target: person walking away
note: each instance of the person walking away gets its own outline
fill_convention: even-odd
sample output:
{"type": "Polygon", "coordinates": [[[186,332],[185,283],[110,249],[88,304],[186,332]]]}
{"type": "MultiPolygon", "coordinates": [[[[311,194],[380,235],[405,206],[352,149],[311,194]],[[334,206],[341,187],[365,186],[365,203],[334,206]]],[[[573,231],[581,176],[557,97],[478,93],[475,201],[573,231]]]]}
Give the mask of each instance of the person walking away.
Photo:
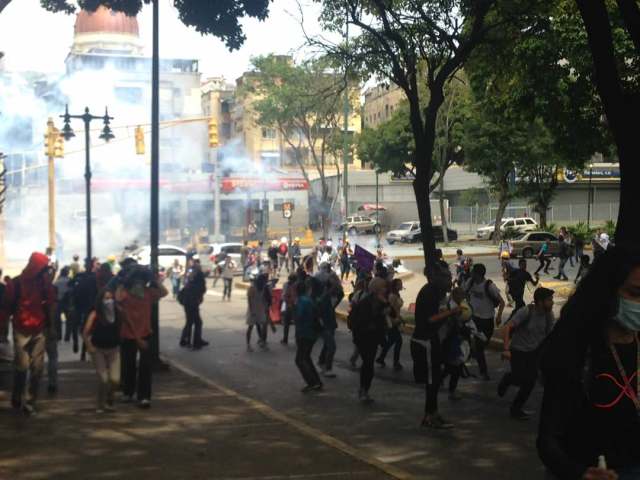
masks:
{"type": "Polygon", "coordinates": [[[311,297],[313,301],[322,326],[321,334],[323,341],[323,345],[319,356],[318,365],[320,366],[322,376],[326,378],[335,378],[336,376],[332,368],[336,349],[335,332],[337,328],[337,323],[335,315],[335,306],[332,298],[333,288],[329,278],[322,282],[318,277],[312,277],[310,281],[311,285],[311,297]]]}
{"type": "Polygon", "coordinates": [[[47,336],[56,335],[54,321],[56,298],[48,268],[49,260],[45,253],[33,252],[27,265],[20,275],[6,285],[3,302],[6,309],[12,313],[14,349],[14,369],[13,388],[11,401],[13,408],[19,409],[27,415],[36,413],[36,401],[38,396],[39,384],[43,371],[47,336]],[[30,383],[27,387],[27,377],[30,383]]]}
{"type": "Polygon", "coordinates": [[[580,263],[582,255],[584,254],[584,238],[583,240],[580,236],[574,235],[574,239],[575,259],[578,264],[580,263]]]}
{"type": "Polygon", "coordinates": [[[121,357],[123,374],[122,387],[125,401],[132,401],[136,392],[139,407],[145,409],[151,407],[152,369],[152,360],[150,344],[152,334],[151,321],[152,304],[169,294],[166,288],[158,280],[149,269],[141,266],[133,266],[116,291],[115,295],[117,310],[122,319],[122,323],[120,331],[121,343],[121,357]]]}
{"type": "Polygon", "coordinates": [[[538,365],[541,345],[552,329],[554,322],[552,310],[554,291],[540,286],[534,293],[534,303],[518,311],[506,325],[503,333],[504,337],[504,347],[503,358],[510,361],[511,371],[503,376],[498,386],[498,395],[503,398],[509,387],[514,384],[520,387],[518,393],[511,404],[510,413],[513,419],[526,420],[531,416],[531,412],[527,412],[523,408],[535,386],[538,375],[538,365]]]}
{"type": "MultiPolygon", "coordinates": [[[[368,290],[368,286],[371,279],[370,277],[363,277],[357,279],[355,283],[353,292],[348,296],[349,304],[349,311],[347,319],[347,323],[349,330],[353,331],[352,324],[352,319],[355,314],[357,304],[369,294],[368,290]]],[[[350,357],[350,364],[353,369],[357,369],[357,361],[360,355],[357,345],[354,344],[353,354],[350,357]]]]}
{"type": "Polygon", "coordinates": [[[447,429],[453,426],[439,414],[438,403],[438,391],[441,385],[442,367],[444,360],[442,346],[439,334],[439,330],[448,318],[461,313],[460,307],[449,311],[444,304],[446,297],[452,286],[452,276],[447,263],[439,262],[435,265],[430,282],[423,286],[418,294],[416,301],[416,324],[411,340],[411,350],[415,383],[425,383],[425,408],[421,426],[436,429],[447,429]]]}
{"type": "Polygon", "coordinates": [[[625,480],[638,479],[640,474],[640,426],[637,371],[640,366],[640,252],[637,240],[627,239],[628,244],[611,247],[593,264],[589,273],[578,285],[574,294],[569,297],[552,332],[543,345],[540,364],[545,384],[537,440],[538,455],[553,478],[625,480]]]}
{"type": "Polygon", "coordinates": [[[569,263],[572,268],[574,267],[575,247],[575,236],[570,232],[565,229],[566,234],[564,236],[566,244],[567,244],[569,257],[568,258],[569,263]]]}
{"type": "Polygon", "coordinates": [[[448,376],[449,378],[449,400],[454,401],[461,400],[456,392],[457,386],[463,370],[465,359],[462,349],[463,335],[463,331],[469,328],[467,324],[471,319],[471,308],[467,302],[465,296],[465,290],[461,287],[457,287],[452,290],[447,303],[447,310],[454,310],[459,307],[461,311],[460,313],[449,317],[439,332],[439,336],[442,343],[444,366],[441,387],[448,376]]]}
{"type": "Polygon", "coordinates": [[[535,271],[534,275],[538,275],[540,271],[544,269],[544,273],[548,274],[551,261],[548,255],[549,251],[549,245],[547,240],[545,240],[539,250],[537,254],[537,258],[539,262],[539,268],[535,271]]]}
{"type": "Polygon", "coordinates": [[[386,341],[376,362],[383,368],[386,366],[385,361],[386,356],[390,349],[394,346],[394,371],[401,371],[403,368],[399,360],[403,342],[401,330],[403,322],[401,314],[401,309],[404,303],[399,293],[403,290],[403,283],[401,279],[394,279],[391,283],[390,292],[388,298],[389,308],[387,318],[387,324],[389,328],[386,341]]]}
{"type": "MultiPolygon", "coordinates": [[[[78,335],[78,331],[82,331],[85,321],[88,316],[90,311],[94,309],[98,291],[96,273],[93,271],[83,271],[74,276],[71,286],[72,290],[72,298],[76,321],[74,327],[76,328],[72,331],[73,343],[73,352],[77,353],[79,349],[77,341],[78,335]]],[[[84,343],[81,350],[81,360],[84,361],[86,352],[84,343]]]]}
{"type": "Polygon", "coordinates": [[[252,332],[255,326],[259,336],[258,344],[261,348],[266,349],[266,334],[271,298],[267,283],[268,279],[267,274],[259,274],[253,282],[247,292],[247,297],[248,305],[246,317],[246,322],[248,326],[246,334],[247,351],[252,352],[251,339],[252,332]]]}
{"type": "Polygon", "coordinates": [[[308,282],[300,281],[296,284],[296,293],[297,299],[295,309],[296,344],[297,348],[295,362],[306,384],[301,393],[307,393],[322,390],[323,385],[311,358],[313,347],[317,339],[321,326],[318,313],[314,303],[309,295],[310,286],[306,284],[313,282],[311,277],[308,282]]]}
{"type": "Polygon", "coordinates": [[[511,295],[516,303],[511,315],[512,316],[520,309],[525,306],[524,296],[526,283],[530,283],[534,286],[537,286],[539,282],[539,278],[536,274],[535,280],[527,270],[527,260],[523,258],[519,260],[518,264],[519,268],[511,271],[507,281],[511,295]]]}
{"type": "Polygon", "coordinates": [[[69,268],[70,268],[71,278],[73,278],[82,271],[79,259],[79,255],[75,254],[72,256],[73,260],[70,265],[69,268]]]}
{"type": "Polygon", "coordinates": [[[99,294],[96,303],[96,309],[89,314],[83,330],[83,336],[84,342],[87,346],[87,350],[92,357],[98,379],[97,406],[97,413],[110,412],[115,411],[114,404],[114,396],[120,384],[120,322],[116,314],[114,293],[104,288],[99,294]]]}
{"type": "Polygon", "coordinates": [[[486,381],[490,381],[485,354],[485,348],[489,343],[493,335],[495,325],[500,326],[505,303],[496,285],[490,280],[485,278],[486,272],[486,267],[482,264],[475,264],[472,268],[471,275],[471,279],[466,282],[464,288],[469,300],[470,305],[473,311],[473,315],[472,319],[479,331],[483,333],[487,340],[476,339],[475,344],[475,352],[481,377],[486,381]],[[497,316],[494,311],[498,308],[497,316]]]}
{"type": "Polygon", "coordinates": [[[580,259],[580,263],[578,272],[574,281],[574,284],[578,284],[580,280],[584,278],[590,270],[590,266],[591,260],[588,255],[582,255],[580,259]]]}
{"type": "Polygon", "coordinates": [[[552,278],[560,280],[568,281],[568,278],[564,270],[564,268],[570,256],[569,247],[565,240],[563,236],[559,236],[558,240],[559,244],[559,263],[558,274],[552,278]]]}
{"type": "Polygon", "coordinates": [[[223,295],[222,299],[226,299],[231,301],[231,294],[233,285],[233,281],[236,268],[236,265],[232,258],[228,255],[225,260],[223,267],[222,276],[224,284],[223,295]]]}
{"type": "Polygon", "coordinates": [[[360,372],[359,400],[365,403],[373,402],[369,392],[374,374],[374,364],[378,346],[384,342],[385,338],[386,311],[388,307],[387,298],[387,281],[381,278],[373,278],[369,284],[368,290],[370,294],[362,299],[355,308],[352,325],[353,340],[362,358],[362,364],[360,372]]]}
{"type": "Polygon", "coordinates": [[[181,335],[180,346],[187,347],[197,350],[209,345],[209,342],[202,339],[202,332],[203,322],[200,313],[200,306],[203,302],[206,291],[206,284],[204,275],[201,268],[199,260],[194,259],[187,276],[186,282],[181,294],[183,307],[185,312],[185,325],[181,335]]]}
{"type": "Polygon", "coordinates": [[[350,273],[351,268],[349,250],[348,244],[345,244],[341,251],[340,256],[340,263],[341,275],[340,277],[341,281],[347,280],[348,281],[350,273]]]}
{"type": "Polygon", "coordinates": [[[270,264],[270,271],[274,273],[278,272],[278,244],[277,240],[273,240],[269,248],[267,253],[270,264]]]}
{"type": "Polygon", "coordinates": [[[302,256],[300,245],[300,241],[299,237],[295,237],[293,245],[291,247],[291,253],[293,265],[292,271],[296,272],[295,271],[300,268],[301,264],[302,256]]]}
{"type": "Polygon", "coordinates": [[[96,284],[98,291],[102,290],[109,284],[111,280],[114,276],[111,263],[107,262],[99,265],[96,272],[96,284]]]}
{"type": "Polygon", "coordinates": [[[172,265],[169,270],[168,275],[170,279],[172,287],[172,294],[174,299],[177,299],[178,293],[180,292],[182,280],[184,275],[184,267],[180,263],[178,259],[175,259],[172,265]]]}
{"type": "Polygon", "coordinates": [[[280,344],[288,345],[288,340],[290,327],[294,322],[294,314],[296,302],[296,291],[297,289],[296,284],[298,277],[295,273],[291,273],[283,286],[282,298],[283,300],[282,308],[283,316],[283,337],[280,344]]]}
{"type": "MultiPolygon", "coordinates": [[[[47,369],[48,386],[47,390],[49,394],[56,394],[58,389],[58,343],[61,339],[62,325],[61,317],[63,312],[65,313],[65,321],[69,322],[69,317],[67,305],[69,301],[70,292],[69,285],[69,267],[63,267],[60,272],[59,278],[53,284],[56,295],[56,304],[53,329],[49,329],[46,341],[47,369]]],[[[50,270],[51,279],[53,277],[52,270],[50,270]]]]}
{"type": "Polygon", "coordinates": [[[279,276],[282,269],[284,265],[286,269],[287,273],[289,273],[288,252],[289,254],[288,240],[286,237],[282,237],[278,249],[278,261],[277,265],[278,271],[279,276]]]}
{"type": "Polygon", "coordinates": [[[70,286],[71,282],[70,274],[71,272],[70,267],[66,266],[60,270],[59,276],[54,283],[57,296],[56,316],[55,317],[56,329],[58,333],[58,340],[62,340],[62,314],[65,318],[65,341],[69,341],[69,338],[71,326],[70,310],[71,302],[71,290],[70,286]]]}

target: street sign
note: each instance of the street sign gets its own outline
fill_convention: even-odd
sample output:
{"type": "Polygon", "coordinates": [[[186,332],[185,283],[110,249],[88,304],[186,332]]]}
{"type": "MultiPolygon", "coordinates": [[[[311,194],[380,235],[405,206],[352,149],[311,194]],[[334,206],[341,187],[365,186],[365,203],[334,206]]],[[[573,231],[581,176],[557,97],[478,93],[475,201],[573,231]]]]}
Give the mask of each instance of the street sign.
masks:
{"type": "Polygon", "coordinates": [[[283,216],[286,220],[287,219],[291,218],[292,214],[291,210],[284,210],[283,208],[283,216]]]}

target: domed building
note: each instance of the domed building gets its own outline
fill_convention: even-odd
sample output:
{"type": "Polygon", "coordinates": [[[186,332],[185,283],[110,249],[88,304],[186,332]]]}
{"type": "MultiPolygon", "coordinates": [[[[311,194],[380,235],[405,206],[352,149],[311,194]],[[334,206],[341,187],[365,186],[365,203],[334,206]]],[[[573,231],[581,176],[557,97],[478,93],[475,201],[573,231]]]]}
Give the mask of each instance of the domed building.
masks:
{"type": "Polygon", "coordinates": [[[74,27],[74,41],[71,52],[75,54],[91,53],[135,55],[142,56],[143,52],[142,44],[139,38],[139,29],[136,17],[128,16],[121,12],[115,12],[101,5],[95,12],[91,12],[83,10],[77,15],[74,27]]]}

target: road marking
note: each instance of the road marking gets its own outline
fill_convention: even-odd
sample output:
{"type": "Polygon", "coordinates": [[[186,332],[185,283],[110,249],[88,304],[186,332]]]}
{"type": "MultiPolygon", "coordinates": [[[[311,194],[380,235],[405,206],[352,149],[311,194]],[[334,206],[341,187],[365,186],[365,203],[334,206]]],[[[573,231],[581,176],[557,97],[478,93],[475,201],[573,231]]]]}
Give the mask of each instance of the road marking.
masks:
{"type": "MultiPolygon", "coordinates": [[[[279,412],[266,404],[244,395],[203,376],[175,359],[165,358],[166,361],[185,374],[195,378],[210,386],[238,399],[258,411],[271,418],[279,421],[317,440],[373,467],[398,480],[407,480],[414,479],[413,475],[395,466],[387,464],[373,457],[366,455],[342,441],[304,423],[279,412]]],[[[287,476],[283,477],[249,477],[263,480],[270,478],[298,478],[294,476],[287,476]]]]}
{"type": "Polygon", "coordinates": [[[347,471],[343,472],[336,472],[312,474],[302,474],[280,475],[241,477],[225,477],[217,480],[269,480],[290,479],[295,480],[295,479],[318,478],[350,478],[355,475],[367,475],[371,473],[368,471],[347,471]]]}

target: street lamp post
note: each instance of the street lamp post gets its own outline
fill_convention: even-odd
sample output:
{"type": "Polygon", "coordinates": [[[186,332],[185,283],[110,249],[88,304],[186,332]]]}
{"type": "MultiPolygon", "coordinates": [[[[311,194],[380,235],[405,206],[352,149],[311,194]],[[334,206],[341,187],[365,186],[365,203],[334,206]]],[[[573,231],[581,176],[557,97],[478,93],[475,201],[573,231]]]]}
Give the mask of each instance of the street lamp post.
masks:
{"type": "Polygon", "coordinates": [[[109,125],[113,117],[109,117],[107,107],[103,116],[95,116],[90,114],[88,106],[82,115],[70,115],[68,111],[68,104],[65,108],[65,114],[60,116],[64,121],[64,126],[62,130],[62,135],[66,141],[76,136],[70,124],[70,119],[83,119],[85,136],[85,167],[86,213],[86,252],[85,267],[87,271],[91,271],[92,257],[91,208],[91,180],[92,174],[90,160],[90,125],[92,120],[103,120],[104,126],[101,134],[99,138],[107,142],[114,138],[112,131],[109,125]]]}
{"type": "Polygon", "coordinates": [[[587,225],[587,229],[591,228],[590,227],[591,214],[592,194],[592,178],[593,164],[589,164],[589,173],[588,194],[588,198],[587,225]]]}

